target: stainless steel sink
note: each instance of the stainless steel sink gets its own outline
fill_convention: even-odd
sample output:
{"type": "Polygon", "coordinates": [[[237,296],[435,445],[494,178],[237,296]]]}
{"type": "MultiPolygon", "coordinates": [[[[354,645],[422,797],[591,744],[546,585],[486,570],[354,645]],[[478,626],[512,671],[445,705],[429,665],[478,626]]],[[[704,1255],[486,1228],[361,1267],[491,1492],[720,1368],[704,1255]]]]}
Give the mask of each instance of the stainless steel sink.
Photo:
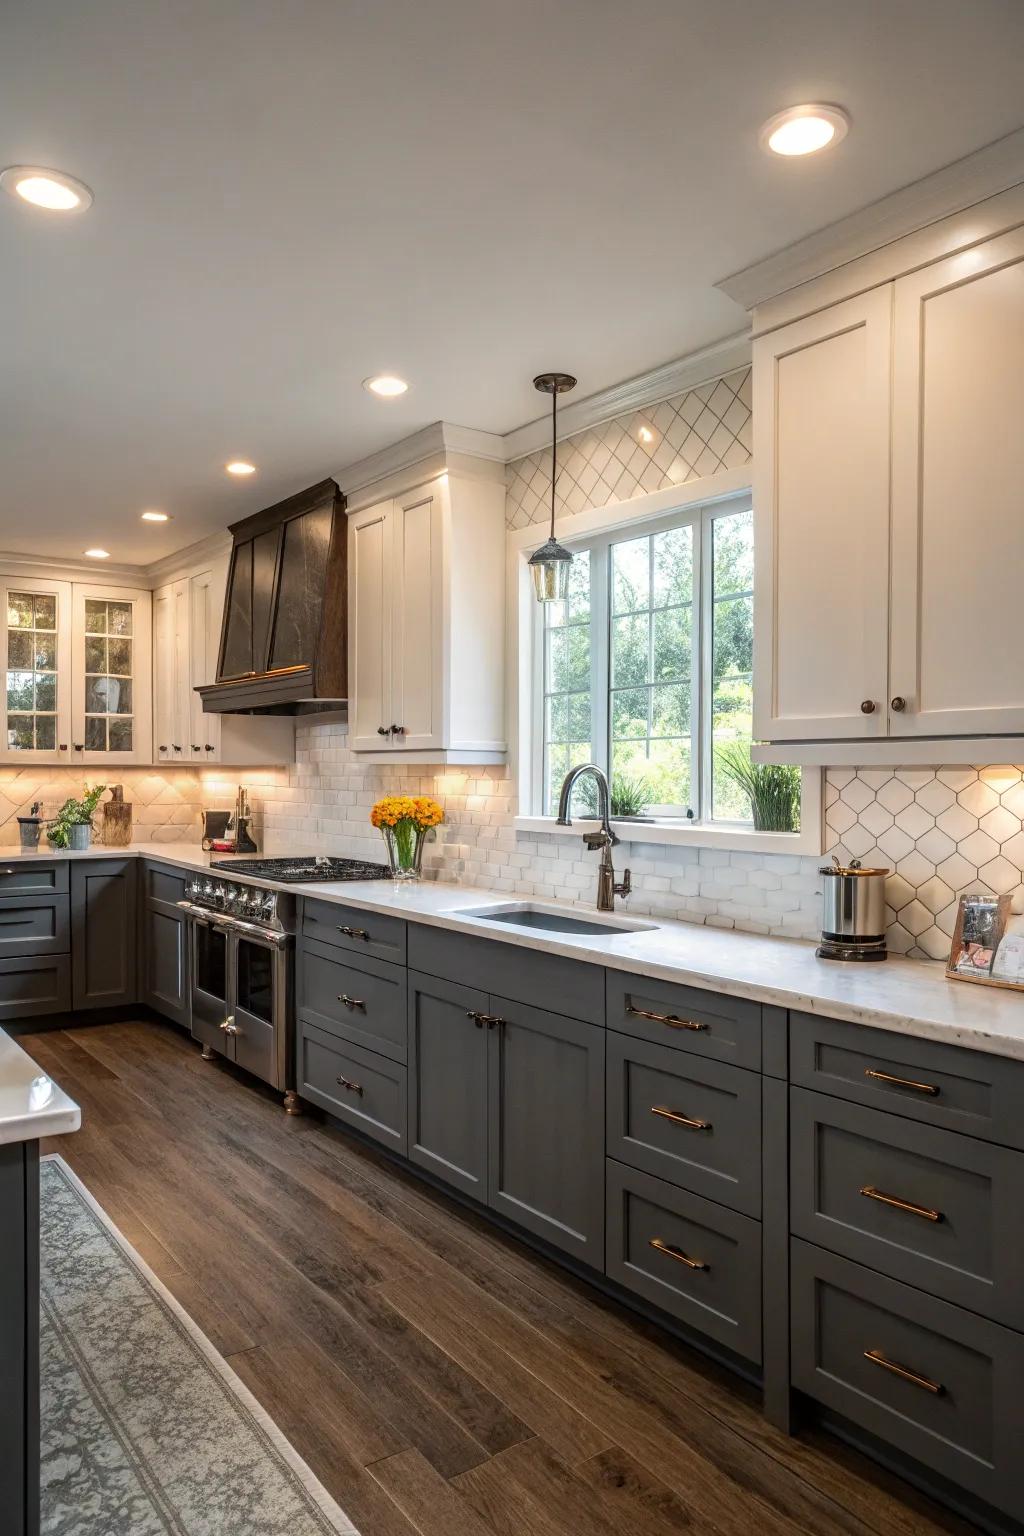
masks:
{"type": "Polygon", "coordinates": [[[454,912],[452,916],[471,918],[537,931],[580,936],[610,936],[617,932],[627,933],[651,931],[659,925],[609,914],[601,913],[578,917],[560,909],[530,902],[515,902],[454,912]]]}

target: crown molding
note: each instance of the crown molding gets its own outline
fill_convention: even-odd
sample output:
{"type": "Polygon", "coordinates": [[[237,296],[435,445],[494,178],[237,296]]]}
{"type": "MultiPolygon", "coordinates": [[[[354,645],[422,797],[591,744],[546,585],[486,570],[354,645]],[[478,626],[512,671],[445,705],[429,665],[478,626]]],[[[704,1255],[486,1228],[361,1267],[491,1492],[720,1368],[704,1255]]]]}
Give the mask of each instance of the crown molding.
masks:
{"type": "MultiPolygon", "coordinates": [[[[558,414],[559,440],[570,437],[620,415],[652,405],[739,368],[749,366],[751,359],[751,340],[749,331],[745,330],[683,357],[581,400],[561,407],[558,414]]],[[[550,444],[550,417],[544,416],[506,434],[503,439],[505,462],[512,462],[550,444]]]]}
{"type": "Polygon", "coordinates": [[[434,462],[452,452],[487,459],[503,464],[505,460],[503,439],[495,434],[443,422],[436,422],[372,455],[348,465],[334,476],[348,500],[350,511],[353,497],[369,487],[422,464],[434,462]]]}
{"type": "Polygon", "coordinates": [[[163,584],[205,561],[223,556],[230,551],[232,543],[231,535],[225,528],[142,567],[138,568],[155,587],[163,584]]]}
{"type": "Polygon", "coordinates": [[[144,572],[142,567],[108,561],[92,561],[54,556],[41,557],[18,552],[0,552],[0,567],[7,573],[22,575],[27,579],[54,579],[75,580],[102,585],[126,584],[140,586],[148,585],[142,579],[144,572]]]}
{"type": "Polygon", "coordinates": [[[885,197],[716,283],[716,288],[749,311],[772,297],[819,277],[914,232],[1024,182],[1024,127],[885,197]]]}

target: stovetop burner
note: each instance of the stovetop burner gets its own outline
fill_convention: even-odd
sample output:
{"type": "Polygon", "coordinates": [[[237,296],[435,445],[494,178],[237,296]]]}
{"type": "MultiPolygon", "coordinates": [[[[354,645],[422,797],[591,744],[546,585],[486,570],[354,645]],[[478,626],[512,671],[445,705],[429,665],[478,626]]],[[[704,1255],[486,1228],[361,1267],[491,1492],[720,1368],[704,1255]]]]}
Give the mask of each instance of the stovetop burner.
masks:
{"type": "Polygon", "coordinates": [[[359,881],[391,878],[388,866],[359,860],[318,856],[293,858],[235,858],[228,860],[211,861],[209,868],[221,871],[287,883],[359,881]]]}

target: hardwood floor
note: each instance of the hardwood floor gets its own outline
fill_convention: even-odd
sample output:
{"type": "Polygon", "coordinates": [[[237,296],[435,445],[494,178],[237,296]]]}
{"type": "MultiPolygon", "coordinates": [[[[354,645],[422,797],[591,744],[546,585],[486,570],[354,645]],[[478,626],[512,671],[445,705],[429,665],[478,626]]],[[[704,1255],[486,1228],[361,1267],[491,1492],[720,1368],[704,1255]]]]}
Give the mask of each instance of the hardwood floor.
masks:
{"type": "Polygon", "coordinates": [[[365,1536],[673,1536],[698,1531],[715,1536],[933,1536],[974,1530],[822,1434],[790,1439],[767,1425],[749,1388],[314,1117],[286,1118],[276,1098],[225,1064],[202,1062],[197,1047],[170,1024],[140,1020],[27,1036],[26,1049],[83,1107],[83,1130],[52,1143],[259,1399],[365,1536]]]}

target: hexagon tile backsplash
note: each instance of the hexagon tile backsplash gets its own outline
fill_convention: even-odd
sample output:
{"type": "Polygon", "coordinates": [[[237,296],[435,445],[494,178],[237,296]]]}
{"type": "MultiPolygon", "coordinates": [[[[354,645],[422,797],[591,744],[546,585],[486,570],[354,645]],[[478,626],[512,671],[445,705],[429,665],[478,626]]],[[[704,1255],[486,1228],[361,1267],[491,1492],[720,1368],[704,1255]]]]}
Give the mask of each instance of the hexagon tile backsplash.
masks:
{"type": "Polygon", "coordinates": [[[1024,767],[990,766],[978,768],[827,769],[825,788],[826,848],[844,861],[855,855],[866,865],[887,865],[887,945],[892,951],[920,958],[947,959],[960,895],[970,892],[1011,894],[1015,911],[1024,911],[1024,767]]]}

